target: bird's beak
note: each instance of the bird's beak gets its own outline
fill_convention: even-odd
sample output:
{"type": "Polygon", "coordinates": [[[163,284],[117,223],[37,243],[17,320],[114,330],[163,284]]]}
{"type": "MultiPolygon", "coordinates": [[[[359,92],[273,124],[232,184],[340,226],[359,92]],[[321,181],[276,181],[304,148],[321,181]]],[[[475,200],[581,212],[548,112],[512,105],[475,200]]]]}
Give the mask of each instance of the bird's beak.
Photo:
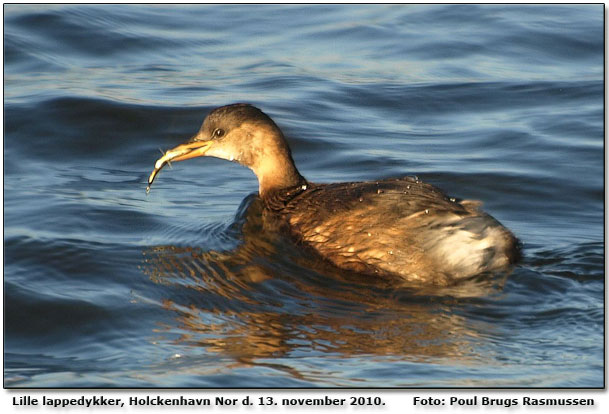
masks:
{"type": "Polygon", "coordinates": [[[168,163],[172,161],[182,161],[188,159],[205,155],[205,154],[213,144],[213,141],[196,140],[187,142],[165,152],[163,156],[156,161],[154,168],[148,179],[148,184],[146,190],[147,194],[155,178],[159,171],[168,163]]]}

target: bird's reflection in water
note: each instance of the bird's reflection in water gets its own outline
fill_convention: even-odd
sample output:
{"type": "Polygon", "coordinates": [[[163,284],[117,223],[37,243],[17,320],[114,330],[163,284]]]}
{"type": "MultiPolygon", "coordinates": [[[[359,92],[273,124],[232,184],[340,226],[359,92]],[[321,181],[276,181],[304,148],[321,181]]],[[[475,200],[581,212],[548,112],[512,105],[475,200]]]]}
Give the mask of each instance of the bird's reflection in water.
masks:
{"type": "MultiPolygon", "coordinates": [[[[240,241],[232,251],[208,251],[195,247],[157,246],[145,251],[145,271],[154,282],[172,287],[163,291],[163,306],[178,315],[176,326],[166,326],[166,330],[180,333],[177,344],[199,346],[231,358],[240,363],[270,365],[260,359],[283,358],[298,355],[367,355],[388,357],[412,361],[458,358],[464,362],[480,358],[475,349],[492,328],[473,321],[454,310],[460,306],[500,292],[505,278],[484,276],[464,282],[452,287],[416,289],[401,285],[395,280],[372,279],[348,273],[335,268],[288,240],[281,231],[281,221],[265,212],[258,196],[252,195],[245,199],[233,224],[226,231],[240,241]],[[479,335],[480,329],[485,329],[485,335],[479,335]]],[[[283,364],[273,367],[288,371],[297,378],[301,374],[283,364]]]]}

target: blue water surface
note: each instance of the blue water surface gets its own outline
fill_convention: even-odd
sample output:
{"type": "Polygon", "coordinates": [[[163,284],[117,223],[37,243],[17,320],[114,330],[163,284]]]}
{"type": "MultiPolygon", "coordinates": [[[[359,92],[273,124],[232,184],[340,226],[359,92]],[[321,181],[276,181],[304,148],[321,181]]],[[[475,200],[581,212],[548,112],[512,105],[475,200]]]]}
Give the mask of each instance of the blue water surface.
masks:
{"type": "Polygon", "coordinates": [[[4,5],[4,383],[6,387],[603,387],[604,359],[603,5],[31,5],[4,5]],[[260,230],[251,194],[258,190],[255,176],[243,167],[213,158],[192,160],[164,169],[147,197],[145,181],[161,151],[189,139],[211,108],[234,102],[251,102],[270,115],[285,132],[300,172],[312,182],[355,181],[414,175],[458,198],[483,200],[485,209],[522,240],[524,259],[509,276],[478,278],[450,288],[410,289],[325,271],[300,250],[260,230]]]}

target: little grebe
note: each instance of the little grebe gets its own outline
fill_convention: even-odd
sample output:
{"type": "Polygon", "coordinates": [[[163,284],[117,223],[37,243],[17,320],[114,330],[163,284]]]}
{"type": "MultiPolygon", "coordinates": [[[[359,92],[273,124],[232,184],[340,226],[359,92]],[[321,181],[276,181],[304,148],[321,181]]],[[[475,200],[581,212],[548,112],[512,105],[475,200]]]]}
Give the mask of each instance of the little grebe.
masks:
{"type": "Polygon", "coordinates": [[[449,285],[457,281],[486,272],[508,271],[520,256],[519,242],[513,234],[495,219],[479,209],[480,202],[451,199],[437,188],[410,177],[369,182],[318,184],[309,182],[298,172],[283,134],[271,118],[250,104],[234,104],[215,109],[206,117],[200,130],[191,140],[168,151],[157,161],[148,181],[147,192],[161,167],[172,161],[180,161],[201,156],[210,156],[234,161],[252,169],[259,181],[259,195],[267,209],[281,216],[295,240],[311,247],[324,258],[340,268],[365,274],[388,277],[397,276],[415,284],[449,285]]]}

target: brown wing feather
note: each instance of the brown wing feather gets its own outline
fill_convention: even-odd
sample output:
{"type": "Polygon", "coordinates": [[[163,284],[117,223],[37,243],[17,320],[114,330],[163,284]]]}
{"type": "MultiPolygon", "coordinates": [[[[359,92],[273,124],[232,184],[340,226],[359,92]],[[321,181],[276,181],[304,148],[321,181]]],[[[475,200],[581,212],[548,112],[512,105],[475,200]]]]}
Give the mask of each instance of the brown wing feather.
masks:
{"type": "Polygon", "coordinates": [[[287,204],[284,210],[287,214],[292,233],[302,242],[310,246],[335,265],[345,269],[382,276],[398,275],[410,281],[423,283],[448,284],[454,279],[466,277],[509,262],[506,251],[515,248],[516,240],[511,233],[490,216],[478,210],[477,205],[467,202],[462,204],[451,198],[438,189],[415,178],[409,178],[386,180],[375,182],[312,185],[287,204]],[[452,243],[460,256],[451,253],[452,243]]]}

